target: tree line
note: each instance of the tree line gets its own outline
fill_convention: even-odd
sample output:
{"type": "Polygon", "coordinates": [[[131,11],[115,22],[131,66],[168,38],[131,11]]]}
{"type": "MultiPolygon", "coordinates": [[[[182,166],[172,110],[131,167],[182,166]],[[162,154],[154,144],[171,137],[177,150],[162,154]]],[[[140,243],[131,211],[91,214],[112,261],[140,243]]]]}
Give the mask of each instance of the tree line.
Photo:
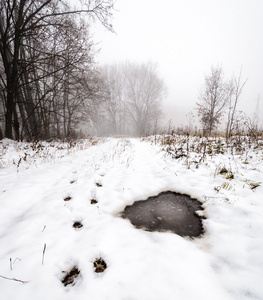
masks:
{"type": "Polygon", "coordinates": [[[103,97],[103,85],[94,61],[94,49],[89,30],[92,19],[99,19],[105,27],[111,30],[110,19],[114,1],[108,0],[90,0],[83,3],[81,9],[72,9],[68,4],[61,0],[0,0],[0,51],[1,55],[0,66],[0,138],[21,139],[44,139],[70,136],[74,127],[83,117],[83,113],[92,110],[94,100],[100,102],[103,97]],[[83,13],[88,22],[83,19],[83,13]]]}
{"type": "MultiPolygon", "coordinates": [[[[158,74],[156,64],[152,63],[137,64],[129,62],[99,67],[95,61],[96,51],[90,32],[92,22],[97,19],[109,30],[113,31],[111,24],[111,20],[113,8],[113,0],[86,0],[79,3],[77,8],[73,8],[66,2],[62,0],[0,0],[0,139],[5,138],[20,140],[31,140],[73,137],[79,135],[82,130],[89,134],[108,135],[117,135],[134,134],[140,136],[157,132],[161,116],[161,103],[166,94],[165,84],[158,74]]],[[[223,115],[227,115],[226,138],[230,137],[240,124],[240,116],[237,110],[237,105],[246,82],[241,80],[241,71],[238,77],[234,77],[230,80],[224,80],[222,67],[211,67],[211,74],[205,77],[205,83],[200,93],[197,105],[197,109],[204,133],[210,135],[221,122],[223,115]]],[[[248,126],[253,132],[253,122],[246,118],[248,126]]]]}
{"type": "Polygon", "coordinates": [[[76,9],[71,7],[63,0],[0,0],[0,51],[1,55],[0,66],[0,139],[5,138],[20,140],[31,140],[73,137],[83,131],[93,134],[105,135],[112,134],[134,134],[141,135],[152,132],[157,124],[160,117],[160,107],[161,101],[165,94],[165,87],[163,82],[157,74],[156,65],[151,63],[139,64],[129,62],[119,65],[99,67],[95,61],[96,51],[90,32],[91,23],[97,18],[108,30],[113,30],[110,22],[113,8],[113,0],[90,0],[82,1],[76,9]]]}

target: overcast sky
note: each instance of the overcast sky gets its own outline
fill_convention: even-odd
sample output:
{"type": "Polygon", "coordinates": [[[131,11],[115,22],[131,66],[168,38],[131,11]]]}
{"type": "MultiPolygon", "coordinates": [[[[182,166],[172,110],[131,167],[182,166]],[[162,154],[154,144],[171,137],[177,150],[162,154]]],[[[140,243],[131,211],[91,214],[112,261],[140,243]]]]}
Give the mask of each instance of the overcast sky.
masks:
{"type": "Polygon", "coordinates": [[[194,110],[200,89],[204,83],[204,74],[209,74],[212,66],[222,66],[226,78],[231,78],[233,74],[238,75],[242,66],[242,80],[248,79],[238,107],[249,114],[255,113],[258,98],[260,94],[259,106],[261,115],[263,114],[263,0],[146,0],[116,0],[113,24],[116,34],[111,33],[100,27],[95,33],[94,38],[101,49],[97,59],[102,65],[127,61],[144,62],[150,61],[159,63],[159,74],[163,79],[168,89],[168,95],[163,104],[167,120],[172,119],[175,125],[186,123],[186,114],[194,110]]]}

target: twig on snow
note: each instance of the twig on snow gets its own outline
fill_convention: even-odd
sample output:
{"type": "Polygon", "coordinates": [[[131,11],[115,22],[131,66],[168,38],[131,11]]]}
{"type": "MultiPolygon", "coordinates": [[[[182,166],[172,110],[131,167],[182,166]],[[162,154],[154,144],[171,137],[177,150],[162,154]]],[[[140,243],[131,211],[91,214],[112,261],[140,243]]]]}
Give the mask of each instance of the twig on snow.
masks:
{"type": "Polygon", "coordinates": [[[14,278],[11,278],[0,275],[1,278],[5,279],[19,282],[23,283],[24,284],[29,282],[27,281],[25,281],[14,278]]]}
{"type": "Polygon", "coordinates": [[[14,261],[13,264],[14,265],[17,260],[21,261],[21,259],[17,257],[14,261]]]}
{"type": "Polygon", "coordinates": [[[42,258],[42,266],[44,262],[44,257],[46,249],[46,244],[45,242],[44,246],[42,258]]]}

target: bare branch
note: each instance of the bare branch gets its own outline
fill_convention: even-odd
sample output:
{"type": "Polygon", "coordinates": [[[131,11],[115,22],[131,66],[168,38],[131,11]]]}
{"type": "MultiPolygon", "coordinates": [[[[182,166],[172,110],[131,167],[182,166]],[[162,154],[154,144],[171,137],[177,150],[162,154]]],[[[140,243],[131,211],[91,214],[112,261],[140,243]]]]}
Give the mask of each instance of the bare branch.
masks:
{"type": "Polygon", "coordinates": [[[11,278],[0,275],[0,277],[4,279],[9,280],[20,282],[24,284],[29,282],[30,281],[25,281],[14,278],[11,278]]]}

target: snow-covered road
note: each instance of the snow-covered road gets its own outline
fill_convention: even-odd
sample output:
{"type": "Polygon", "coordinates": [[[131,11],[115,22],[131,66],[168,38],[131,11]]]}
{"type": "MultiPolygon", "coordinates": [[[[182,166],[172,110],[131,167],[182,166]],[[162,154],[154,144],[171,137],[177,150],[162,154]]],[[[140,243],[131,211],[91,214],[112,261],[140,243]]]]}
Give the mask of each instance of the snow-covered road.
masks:
{"type": "Polygon", "coordinates": [[[230,160],[228,156],[220,155],[208,158],[196,168],[187,166],[181,159],[177,160],[165,155],[161,146],[137,139],[106,139],[92,146],[70,152],[63,157],[57,158],[53,155],[51,160],[36,157],[33,164],[28,157],[33,157],[29,150],[27,158],[18,164],[18,150],[11,146],[7,147],[2,158],[7,160],[6,166],[0,169],[0,277],[0,292],[0,300],[18,299],[23,300],[65,300],[69,299],[116,300],[211,299],[216,300],[239,299],[263,299],[263,289],[261,284],[263,277],[263,191],[262,185],[252,191],[244,182],[250,178],[262,182],[263,162],[261,149],[251,164],[242,166],[237,157],[231,161],[235,177],[232,181],[214,172],[222,163],[228,165],[230,160]],[[118,217],[118,213],[137,200],[144,200],[163,191],[174,191],[187,194],[202,202],[207,219],[203,221],[206,232],[202,238],[191,240],[172,233],[148,232],[134,228],[129,221],[118,217]],[[62,281],[66,273],[76,266],[80,272],[73,285],[64,286],[62,281]],[[102,273],[94,273],[93,262],[98,258],[102,258],[107,264],[107,269],[102,273]],[[84,227],[74,229],[73,225],[78,220],[84,227]],[[5,278],[16,278],[28,282],[23,283],[5,278]],[[218,186],[222,187],[218,193],[214,188],[218,186]],[[65,201],[65,197],[70,197],[70,201],[65,201]],[[98,202],[91,205],[92,199],[98,202]],[[14,164],[8,162],[12,157],[14,164]]]}

